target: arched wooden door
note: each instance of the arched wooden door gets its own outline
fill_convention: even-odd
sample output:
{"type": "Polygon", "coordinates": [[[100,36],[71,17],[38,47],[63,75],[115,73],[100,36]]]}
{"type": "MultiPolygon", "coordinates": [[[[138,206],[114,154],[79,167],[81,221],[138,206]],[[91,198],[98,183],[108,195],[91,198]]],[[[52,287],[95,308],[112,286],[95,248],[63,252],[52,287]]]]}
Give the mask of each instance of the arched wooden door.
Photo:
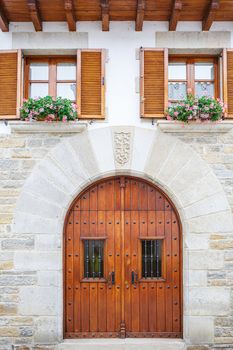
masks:
{"type": "Polygon", "coordinates": [[[64,291],[65,307],[64,328],[65,338],[106,337],[182,337],[181,272],[181,234],[178,216],[170,200],[155,186],[141,179],[121,176],[102,180],[94,184],[81,193],[68,212],[65,226],[64,243],[64,291]]]}

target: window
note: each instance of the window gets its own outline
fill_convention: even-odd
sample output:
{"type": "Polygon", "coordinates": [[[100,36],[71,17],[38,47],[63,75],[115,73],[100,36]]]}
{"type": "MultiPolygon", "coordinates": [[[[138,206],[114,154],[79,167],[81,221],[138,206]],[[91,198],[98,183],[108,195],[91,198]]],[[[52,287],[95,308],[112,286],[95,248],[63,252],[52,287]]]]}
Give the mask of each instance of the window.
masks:
{"type": "Polygon", "coordinates": [[[161,239],[157,239],[155,240],[142,240],[142,278],[160,278],[162,275],[162,241],[161,239]]]}
{"type": "Polygon", "coordinates": [[[204,95],[217,98],[219,97],[218,88],[218,62],[217,58],[211,57],[213,58],[202,57],[192,58],[169,56],[168,73],[168,98],[170,102],[176,102],[183,99],[187,96],[187,93],[193,93],[196,97],[200,97],[204,95]]]}
{"type": "Polygon", "coordinates": [[[43,97],[49,95],[56,97],[60,96],[64,98],[68,98],[74,102],[76,101],[76,57],[48,58],[31,58],[27,57],[25,61],[25,87],[24,92],[25,98],[32,97],[32,98],[39,97],[43,97]]]}
{"type": "Polygon", "coordinates": [[[103,264],[103,254],[104,240],[95,240],[87,239],[89,240],[84,240],[84,278],[102,278],[104,277],[103,264]]]}

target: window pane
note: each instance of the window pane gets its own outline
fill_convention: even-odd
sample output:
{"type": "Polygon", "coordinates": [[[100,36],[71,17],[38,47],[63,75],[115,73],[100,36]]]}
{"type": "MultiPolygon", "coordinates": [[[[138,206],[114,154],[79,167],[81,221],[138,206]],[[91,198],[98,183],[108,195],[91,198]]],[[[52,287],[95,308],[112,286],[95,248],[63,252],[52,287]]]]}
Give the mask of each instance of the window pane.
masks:
{"type": "Polygon", "coordinates": [[[104,277],[103,266],[104,262],[103,261],[103,251],[104,241],[102,240],[85,240],[84,243],[84,277],[87,278],[102,278],[104,277]]]}
{"type": "Polygon", "coordinates": [[[162,263],[161,259],[162,255],[162,240],[142,240],[142,277],[145,278],[157,278],[162,276],[162,263]]]}
{"type": "Polygon", "coordinates": [[[184,63],[169,63],[168,70],[168,79],[171,80],[177,80],[182,79],[186,80],[186,64],[184,63]]]}
{"type": "Polygon", "coordinates": [[[76,100],[76,84],[74,83],[57,83],[57,96],[64,97],[62,98],[67,98],[74,101],[76,100]]]}
{"type": "Polygon", "coordinates": [[[212,83],[200,82],[196,82],[195,85],[195,96],[199,98],[199,97],[204,96],[214,97],[214,84],[212,83]]]}
{"type": "Polygon", "coordinates": [[[49,75],[48,71],[49,73],[48,67],[48,63],[31,63],[30,66],[30,80],[48,80],[49,75]]]}
{"type": "Polygon", "coordinates": [[[58,63],[57,66],[57,80],[76,80],[76,63],[58,63]]]}
{"type": "Polygon", "coordinates": [[[186,96],[186,83],[171,83],[170,81],[168,89],[168,94],[169,100],[181,100],[185,98],[186,96]]]}
{"type": "Polygon", "coordinates": [[[30,97],[34,98],[39,97],[44,97],[48,95],[48,84],[46,83],[31,83],[30,86],[30,97]]]}
{"type": "Polygon", "coordinates": [[[200,80],[213,80],[214,78],[214,65],[211,63],[196,63],[195,66],[195,79],[200,80]]]}

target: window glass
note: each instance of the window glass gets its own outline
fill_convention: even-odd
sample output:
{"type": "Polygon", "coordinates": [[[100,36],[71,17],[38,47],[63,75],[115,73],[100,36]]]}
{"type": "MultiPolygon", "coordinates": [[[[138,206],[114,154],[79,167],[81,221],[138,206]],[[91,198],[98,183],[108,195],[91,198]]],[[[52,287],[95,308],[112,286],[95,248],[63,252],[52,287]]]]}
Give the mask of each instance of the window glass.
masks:
{"type": "Polygon", "coordinates": [[[195,85],[195,96],[198,97],[198,98],[203,96],[214,97],[214,84],[210,82],[196,82],[195,85]]]}
{"type": "Polygon", "coordinates": [[[76,80],[76,63],[58,63],[57,66],[57,80],[76,80]]]}
{"type": "Polygon", "coordinates": [[[214,78],[214,65],[211,63],[196,63],[195,66],[195,79],[198,80],[213,80],[214,78]]]}
{"type": "Polygon", "coordinates": [[[103,269],[104,263],[103,258],[104,260],[103,251],[104,241],[102,240],[85,240],[84,243],[84,277],[87,278],[102,278],[104,277],[104,273],[103,269]]]}
{"type": "Polygon", "coordinates": [[[44,97],[48,95],[48,83],[31,83],[30,86],[30,97],[33,98],[40,97],[44,97]]]}
{"type": "Polygon", "coordinates": [[[48,80],[49,78],[49,74],[48,63],[39,63],[35,62],[30,64],[30,80],[48,80]]]}
{"type": "Polygon", "coordinates": [[[180,82],[169,82],[168,93],[169,100],[181,100],[185,98],[186,96],[186,83],[180,82]]]}
{"type": "Polygon", "coordinates": [[[162,276],[162,241],[161,239],[159,240],[142,240],[142,278],[158,278],[162,276]]]}
{"type": "Polygon", "coordinates": [[[76,84],[74,83],[57,83],[57,96],[70,99],[71,100],[76,100],[76,84]]]}
{"type": "Polygon", "coordinates": [[[169,63],[168,70],[168,79],[171,80],[186,80],[186,64],[184,63],[169,63]]]}

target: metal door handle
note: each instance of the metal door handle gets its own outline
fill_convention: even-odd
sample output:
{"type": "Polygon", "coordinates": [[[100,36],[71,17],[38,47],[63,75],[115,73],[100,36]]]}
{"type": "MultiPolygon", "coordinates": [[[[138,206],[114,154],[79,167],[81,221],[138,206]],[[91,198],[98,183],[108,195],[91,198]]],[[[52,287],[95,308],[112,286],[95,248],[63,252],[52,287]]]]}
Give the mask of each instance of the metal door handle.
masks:
{"type": "Polygon", "coordinates": [[[132,285],[135,285],[138,281],[138,274],[134,271],[132,271],[131,274],[131,281],[132,285]]]}
{"type": "Polygon", "coordinates": [[[109,284],[111,285],[115,285],[115,272],[113,271],[109,273],[109,284]]]}

